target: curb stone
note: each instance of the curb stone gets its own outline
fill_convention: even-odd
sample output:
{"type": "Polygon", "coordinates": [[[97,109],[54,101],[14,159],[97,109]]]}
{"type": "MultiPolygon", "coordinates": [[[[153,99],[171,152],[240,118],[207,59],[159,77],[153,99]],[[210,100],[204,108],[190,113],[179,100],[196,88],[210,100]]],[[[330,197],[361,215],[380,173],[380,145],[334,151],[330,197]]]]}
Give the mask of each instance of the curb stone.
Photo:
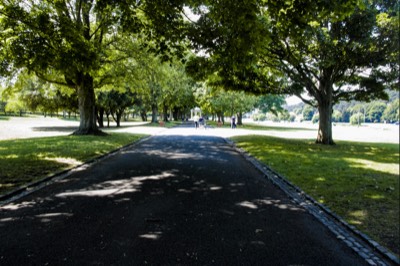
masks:
{"type": "Polygon", "coordinates": [[[325,206],[321,204],[289,181],[283,176],[276,172],[266,165],[260,162],[242,149],[237,147],[235,143],[231,140],[224,138],[227,143],[229,144],[258,170],[270,181],[284,192],[295,202],[305,209],[325,226],[339,239],[365,260],[370,265],[377,265],[381,266],[388,265],[400,265],[400,259],[366,235],[357,230],[354,226],[350,225],[340,217],[325,206]]]}
{"type": "Polygon", "coordinates": [[[4,205],[12,202],[23,197],[41,189],[47,186],[63,179],[69,176],[75,172],[83,170],[93,165],[98,162],[102,161],[120,152],[128,149],[152,137],[153,136],[146,136],[141,138],[136,141],[102,155],[89,160],[81,164],[65,170],[60,171],[45,177],[39,180],[29,183],[18,188],[12,191],[5,194],[0,194],[0,207],[4,205]]]}

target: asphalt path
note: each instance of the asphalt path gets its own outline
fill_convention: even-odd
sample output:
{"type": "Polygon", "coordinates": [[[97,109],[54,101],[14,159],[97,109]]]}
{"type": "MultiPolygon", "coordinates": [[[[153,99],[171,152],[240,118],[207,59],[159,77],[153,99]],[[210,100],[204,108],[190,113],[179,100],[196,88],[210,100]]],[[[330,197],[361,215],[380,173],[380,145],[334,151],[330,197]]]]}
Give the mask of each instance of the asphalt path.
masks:
{"type": "Polygon", "coordinates": [[[364,261],[340,241],[320,223],[273,185],[221,137],[209,136],[197,133],[185,135],[179,134],[183,129],[176,128],[152,137],[95,164],[75,172],[67,177],[18,200],[0,208],[0,265],[247,265],[365,265],[364,261]]]}

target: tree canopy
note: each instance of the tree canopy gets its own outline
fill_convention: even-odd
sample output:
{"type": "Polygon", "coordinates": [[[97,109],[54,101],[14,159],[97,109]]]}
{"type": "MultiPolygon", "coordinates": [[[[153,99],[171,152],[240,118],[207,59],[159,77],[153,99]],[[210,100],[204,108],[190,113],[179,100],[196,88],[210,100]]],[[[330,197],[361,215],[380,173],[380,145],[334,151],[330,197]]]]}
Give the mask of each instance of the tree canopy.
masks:
{"type": "MultiPolygon", "coordinates": [[[[276,1],[244,0],[233,1],[229,0],[147,0],[143,1],[125,0],[59,0],[34,1],[0,0],[0,76],[18,75],[23,68],[45,81],[73,89],[79,100],[80,126],[76,134],[95,134],[99,132],[96,124],[95,89],[112,84],[120,88],[132,87],[129,69],[136,68],[149,59],[139,55],[144,51],[159,55],[157,60],[173,62],[177,58],[184,60],[186,51],[190,49],[196,53],[186,64],[186,71],[197,79],[207,80],[210,86],[262,94],[295,94],[308,104],[319,110],[319,129],[316,143],[333,144],[331,121],[333,105],[342,100],[368,100],[386,97],[385,88],[399,88],[399,27],[399,2],[392,0],[353,0],[349,1],[297,0],[276,1]],[[192,11],[199,19],[193,19],[184,9],[192,11]]],[[[160,108],[158,98],[162,99],[162,105],[176,108],[174,91],[181,87],[176,77],[184,72],[164,66],[149,69],[143,68],[147,73],[147,86],[150,90],[153,113],[160,108]],[[154,72],[171,71],[168,80],[154,80],[154,72]]]]}
{"type": "Polygon", "coordinates": [[[34,73],[41,79],[51,83],[70,87],[76,90],[79,100],[80,126],[76,134],[95,134],[99,132],[96,124],[94,83],[102,69],[110,61],[110,54],[115,48],[114,44],[120,40],[122,34],[127,33],[146,40],[145,44],[155,52],[161,53],[167,57],[182,52],[180,40],[181,26],[183,20],[180,11],[183,7],[179,1],[162,1],[158,0],[140,1],[76,0],[54,1],[40,1],[28,0],[22,1],[0,0],[0,15],[1,27],[0,40],[1,44],[0,53],[2,60],[0,75],[15,73],[22,68],[34,73]]]}
{"type": "Polygon", "coordinates": [[[399,86],[399,30],[398,26],[399,4],[395,1],[351,1],[341,2],[305,1],[235,1],[231,6],[223,1],[217,1],[227,9],[234,5],[245,6],[241,14],[229,9],[225,17],[211,7],[202,13],[197,26],[205,31],[206,41],[200,39],[199,49],[205,49],[207,56],[194,59],[188,67],[189,71],[199,78],[203,77],[198,72],[206,66],[207,70],[203,75],[218,74],[218,82],[228,88],[264,93],[283,93],[296,95],[309,104],[318,108],[320,117],[317,143],[326,144],[333,144],[331,123],[332,119],[332,106],[341,100],[368,100],[376,98],[386,98],[385,89],[399,86]]]}

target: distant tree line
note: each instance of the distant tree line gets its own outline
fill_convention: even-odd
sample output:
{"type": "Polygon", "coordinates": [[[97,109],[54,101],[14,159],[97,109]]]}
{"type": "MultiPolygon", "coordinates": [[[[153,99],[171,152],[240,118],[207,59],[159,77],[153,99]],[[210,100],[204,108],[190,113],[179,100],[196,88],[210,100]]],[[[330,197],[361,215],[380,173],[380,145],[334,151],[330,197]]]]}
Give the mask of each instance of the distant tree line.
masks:
{"type": "MultiPolygon", "coordinates": [[[[383,100],[377,100],[365,103],[366,102],[352,101],[342,101],[334,106],[332,114],[332,122],[339,122],[356,124],[363,123],[393,123],[399,121],[399,92],[395,91],[387,91],[389,98],[387,101],[383,100]]],[[[303,103],[298,104],[285,107],[288,111],[302,117],[306,121],[318,122],[319,116],[317,109],[303,103]]]]}

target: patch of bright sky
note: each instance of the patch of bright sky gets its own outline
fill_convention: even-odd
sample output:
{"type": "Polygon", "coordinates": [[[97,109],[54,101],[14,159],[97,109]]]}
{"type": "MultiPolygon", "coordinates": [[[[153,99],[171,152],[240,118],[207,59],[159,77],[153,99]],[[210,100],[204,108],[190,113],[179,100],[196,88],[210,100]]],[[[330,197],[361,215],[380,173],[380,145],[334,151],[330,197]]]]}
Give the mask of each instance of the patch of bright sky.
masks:
{"type": "Polygon", "coordinates": [[[295,96],[288,96],[284,99],[286,100],[286,104],[289,105],[289,106],[298,104],[299,103],[303,101],[299,100],[301,99],[295,96]]]}
{"type": "Polygon", "coordinates": [[[198,15],[194,14],[190,8],[186,6],[183,9],[184,15],[186,18],[187,19],[193,22],[197,22],[197,21],[200,17],[200,15],[198,15]]]}

